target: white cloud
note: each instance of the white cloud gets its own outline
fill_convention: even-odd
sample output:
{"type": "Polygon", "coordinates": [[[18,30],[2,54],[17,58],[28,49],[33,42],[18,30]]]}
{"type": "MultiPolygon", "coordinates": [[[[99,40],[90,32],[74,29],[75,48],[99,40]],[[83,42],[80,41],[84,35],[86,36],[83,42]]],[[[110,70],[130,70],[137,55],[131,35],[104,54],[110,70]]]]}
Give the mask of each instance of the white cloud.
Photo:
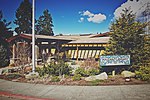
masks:
{"type": "Polygon", "coordinates": [[[106,20],[106,16],[103,14],[102,14],[98,13],[100,14],[96,14],[93,16],[86,19],[90,22],[96,23],[100,23],[105,20],[106,20]]]}
{"type": "MultiPolygon", "coordinates": [[[[100,13],[96,14],[89,12],[91,11],[85,10],[87,11],[83,11],[81,14],[80,12],[81,16],[83,16],[87,17],[87,21],[95,23],[100,23],[105,20],[106,20],[106,16],[105,15],[100,13]]],[[[81,18],[84,18],[82,17],[81,17],[79,21],[81,22],[81,18]]],[[[83,19],[83,20],[84,20],[85,19],[83,19]]]]}
{"type": "Polygon", "coordinates": [[[83,11],[83,14],[81,15],[85,16],[89,16],[90,17],[94,16],[94,14],[90,12],[87,10],[88,11],[83,11]]]}
{"type": "Polygon", "coordinates": [[[143,12],[146,6],[147,5],[143,5],[148,2],[150,1],[148,0],[131,0],[133,1],[129,0],[128,1],[124,3],[119,7],[116,9],[114,13],[115,17],[116,18],[121,16],[121,14],[120,14],[122,11],[122,9],[129,8],[134,11],[133,12],[134,14],[135,12],[137,16],[140,16],[141,14],[141,12],[143,12]]]}
{"type": "Polygon", "coordinates": [[[84,18],[82,17],[81,16],[80,20],[77,21],[80,22],[80,23],[84,21],[84,18]]]}

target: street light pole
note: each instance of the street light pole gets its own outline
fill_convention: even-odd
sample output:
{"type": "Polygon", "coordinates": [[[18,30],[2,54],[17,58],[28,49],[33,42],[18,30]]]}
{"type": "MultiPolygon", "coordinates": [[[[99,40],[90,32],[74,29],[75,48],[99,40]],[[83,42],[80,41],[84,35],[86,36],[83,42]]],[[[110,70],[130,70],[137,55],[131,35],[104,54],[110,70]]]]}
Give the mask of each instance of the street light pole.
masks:
{"type": "Polygon", "coordinates": [[[34,74],[35,70],[35,0],[32,0],[32,71],[34,74]]]}

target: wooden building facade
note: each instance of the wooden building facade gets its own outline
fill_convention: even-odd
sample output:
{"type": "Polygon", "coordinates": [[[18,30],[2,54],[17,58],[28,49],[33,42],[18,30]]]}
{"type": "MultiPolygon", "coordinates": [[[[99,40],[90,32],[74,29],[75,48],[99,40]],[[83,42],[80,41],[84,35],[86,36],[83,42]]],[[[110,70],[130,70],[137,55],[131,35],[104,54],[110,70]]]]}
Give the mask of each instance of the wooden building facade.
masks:
{"type": "MultiPolygon", "coordinates": [[[[54,36],[36,35],[35,34],[36,54],[36,59],[42,59],[46,58],[47,61],[48,59],[48,58],[54,55],[59,52],[67,53],[71,59],[76,60],[83,60],[89,58],[93,58],[98,59],[99,57],[102,53],[106,46],[108,46],[109,37],[107,33],[103,34],[97,34],[79,35],[72,35],[54,36]]],[[[21,60],[21,59],[27,62],[31,62],[32,57],[30,56],[32,55],[31,52],[32,46],[31,48],[32,40],[32,35],[30,34],[19,34],[21,35],[14,36],[8,39],[7,41],[9,42],[12,53],[12,60],[13,62],[21,60]]]]}

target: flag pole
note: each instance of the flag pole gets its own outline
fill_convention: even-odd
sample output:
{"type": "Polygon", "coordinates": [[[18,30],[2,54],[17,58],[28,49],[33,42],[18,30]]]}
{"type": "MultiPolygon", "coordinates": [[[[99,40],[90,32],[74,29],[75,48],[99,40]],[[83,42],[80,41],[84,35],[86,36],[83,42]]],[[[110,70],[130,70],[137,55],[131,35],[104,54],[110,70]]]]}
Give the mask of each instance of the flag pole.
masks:
{"type": "Polygon", "coordinates": [[[35,70],[35,0],[32,0],[32,71],[34,74],[35,70]]]}

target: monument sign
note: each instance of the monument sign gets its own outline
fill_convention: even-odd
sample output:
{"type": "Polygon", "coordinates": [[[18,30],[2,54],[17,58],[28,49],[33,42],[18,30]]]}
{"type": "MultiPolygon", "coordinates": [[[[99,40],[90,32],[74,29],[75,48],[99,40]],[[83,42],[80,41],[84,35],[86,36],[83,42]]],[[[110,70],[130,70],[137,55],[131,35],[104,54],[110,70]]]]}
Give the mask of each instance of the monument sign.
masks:
{"type": "Polygon", "coordinates": [[[123,65],[130,65],[130,55],[110,55],[108,56],[100,56],[100,66],[110,66],[123,65]]]}

